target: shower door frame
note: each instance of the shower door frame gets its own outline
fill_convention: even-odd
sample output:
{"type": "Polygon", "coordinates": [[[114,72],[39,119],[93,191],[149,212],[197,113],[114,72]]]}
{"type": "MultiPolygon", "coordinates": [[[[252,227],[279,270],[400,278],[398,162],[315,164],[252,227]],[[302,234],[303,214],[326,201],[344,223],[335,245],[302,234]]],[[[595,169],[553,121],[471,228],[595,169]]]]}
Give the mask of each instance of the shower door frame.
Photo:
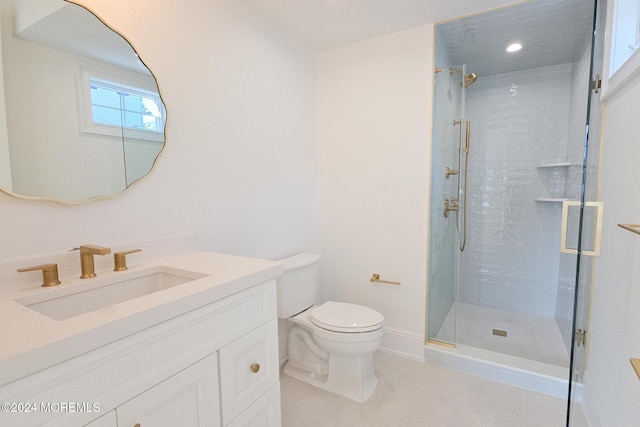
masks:
{"type": "MultiPolygon", "coordinates": [[[[443,118],[436,116],[434,122],[439,121],[445,129],[449,127],[452,132],[451,137],[439,142],[445,145],[452,145],[455,158],[447,167],[456,167],[455,174],[456,190],[450,190],[444,204],[432,199],[431,204],[431,216],[441,211],[449,228],[451,223],[455,223],[455,236],[453,248],[446,248],[453,251],[453,263],[454,267],[452,280],[453,304],[455,308],[452,331],[453,339],[437,338],[429,337],[428,329],[425,335],[425,344],[429,342],[448,347],[455,348],[457,329],[458,274],[461,248],[461,208],[466,209],[466,201],[465,206],[461,206],[460,201],[462,197],[463,177],[462,163],[463,139],[468,137],[463,129],[466,123],[465,108],[467,86],[460,82],[460,86],[456,78],[454,83],[454,70],[459,71],[463,83],[466,72],[466,64],[460,64],[436,70],[436,76],[434,76],[434,93],[438,77],[445,78],[448,85],[448,93],[459,90],[456,97],[457,104],[452,101],[455,111],[446,111],[453,114],[443,118]],[[448,211],[446,206],[450,206],[453,203],[457,209],[448,211]],[[455,222],[451,217],[455,215],[455,222]],[[451,199],[456,201],[451,203],[451,199]]],[[[444,168],[440,171],[432,171],[432,186],[434,181],[433,174],[438,173],[445,177],[445,183],[451,178],[450,173],[444,168]]],[[[433,259],[431,250],[429,250],[429,264],[433,259]]],[[[444,323],[451,313],[447,312],[444,323]]],[[[431,263],[428,270],[432,272],[431,263]]],[[[430,192],[433,193],[433,186],[430,192]]],[[[466,211],[462,215],[466,216],[466,211]]],[[[430,226],[433,219],[431,217],[430,226]]]]}

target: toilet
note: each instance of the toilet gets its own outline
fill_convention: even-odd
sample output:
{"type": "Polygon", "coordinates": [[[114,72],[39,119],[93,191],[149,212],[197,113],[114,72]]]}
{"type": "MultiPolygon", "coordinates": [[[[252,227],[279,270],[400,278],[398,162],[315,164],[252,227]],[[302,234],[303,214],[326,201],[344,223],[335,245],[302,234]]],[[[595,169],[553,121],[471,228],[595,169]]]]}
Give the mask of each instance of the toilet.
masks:
{"type": "Polygon", "coordinates": [[[365,402],[374,392],[378,383],[373,368],[373,353],[380,347],[383,337],[384,316],[372,309],[360,305],[329,301],[317,306],[319,286],[319,262],[322,255],[307,253],[303,253],[281,260],[285,272],[277,281],[278,309],[278,318],[288,319],[289,326],[288,359],[284,367],[284,373],[300,380],[359,402],[365,402]]]}

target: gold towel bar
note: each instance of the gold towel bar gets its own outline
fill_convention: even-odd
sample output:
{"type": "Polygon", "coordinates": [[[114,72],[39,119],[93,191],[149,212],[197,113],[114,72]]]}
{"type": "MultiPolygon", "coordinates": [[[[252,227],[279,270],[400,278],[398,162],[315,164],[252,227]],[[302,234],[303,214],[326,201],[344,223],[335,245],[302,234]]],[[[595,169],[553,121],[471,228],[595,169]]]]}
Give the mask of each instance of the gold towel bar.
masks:
{"type": "Polygon", "coordinates": [[[370,278],[370,282],[374,282],[390,284],[395,285],[401,285],[401,282],[389,281],[385,280],[381,280],[379,274],[372,274],[372,277],[370,278]]]}
{"type": "Polygon", "coordinates": [[[630,358],[630,362],[635,372],[639,379],[640,379],[640,359],[634,358],[630,358]]]}
{"type": "Polygon", "coordinates": [[[640,234],[640,224],[618,224],[618,226],[624,229],[632,232],[636,234],[640,234]]]}

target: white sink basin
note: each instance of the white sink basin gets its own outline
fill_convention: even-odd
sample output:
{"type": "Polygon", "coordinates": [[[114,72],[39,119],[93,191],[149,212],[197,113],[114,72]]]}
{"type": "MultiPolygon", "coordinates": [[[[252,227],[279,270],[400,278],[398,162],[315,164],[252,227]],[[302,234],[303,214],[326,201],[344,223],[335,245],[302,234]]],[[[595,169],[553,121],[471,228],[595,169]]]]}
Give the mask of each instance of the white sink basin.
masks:
{"type": "Polygon", "coordinates": [[[111,306],[123,302],[174,287],[207,276],[204,274],[162,266],[157,266],[146,269],[121,273],[114,273],[107,277],[83,280],[69,285],[45,290],[40,293],[17,299],[17,302],[55,320],[63,320],[111,306]]]}

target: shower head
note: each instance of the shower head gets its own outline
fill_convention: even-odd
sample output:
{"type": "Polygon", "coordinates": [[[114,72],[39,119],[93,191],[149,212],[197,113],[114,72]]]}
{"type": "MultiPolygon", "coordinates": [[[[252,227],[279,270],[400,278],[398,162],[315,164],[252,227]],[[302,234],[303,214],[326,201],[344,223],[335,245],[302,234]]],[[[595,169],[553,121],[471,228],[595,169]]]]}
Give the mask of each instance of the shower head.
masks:
{"type": "Polygon", "coordinates": [[[472,73],[465,75],[463,80],[464,84],[464,88],[466,88],[473,84],[477,80],[477,76],[475,73],[472,73]]]}
{"type": "Polygon", "coordinates": [[[462,71],[458,69],[449,68],[451,69],[449,71],[451,75],[455,73],[459,74],[464,77],[463,78],[463,82],[459,84],[465,88],[467,88],[471,85],[477,80],[477,76],[475,73],[471,73],[464,75],[462,71]]]}

